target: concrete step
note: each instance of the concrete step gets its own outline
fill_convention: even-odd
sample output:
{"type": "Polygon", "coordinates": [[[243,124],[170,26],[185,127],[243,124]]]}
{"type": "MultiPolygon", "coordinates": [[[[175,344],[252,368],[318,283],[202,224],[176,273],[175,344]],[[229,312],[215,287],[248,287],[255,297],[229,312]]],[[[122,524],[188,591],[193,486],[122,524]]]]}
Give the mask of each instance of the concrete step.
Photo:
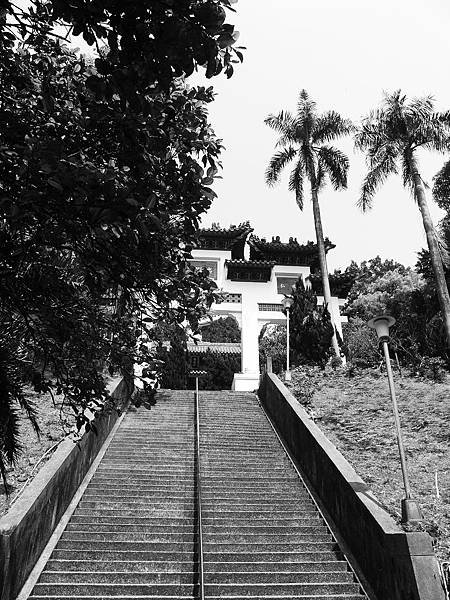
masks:
{"type": "Polygon", "coordinates": [[[124,549],[121,544],[114,548],[107,547],[92,549],[82,549],[78,547],[70,548],[63,548],[58,545],[52,554],[51,558],[57,560],[67,560],[71,561],[82,560],[87,560],[92,561],[96,560],[110,562],[114,561],[125,562],[131,561],[144,562],[182,562],[193,561],[194,554],[194,550],[193,546],[180,548],[174,551],[168,550],[159,550],[152,548],[144,550],[124,549]]]}
{"type": "MultiPolygon", "coordinates": [[[[331,535],[325,528],[317,532],[312,528],[308,533],[277,534],[273,534],[269,533],[265,534],[247,533],[233,533],[207,532],[203,534],[203,540],[205,544],[256,544],[261,545],[265,544],[272,547],[275,544],[280,545],[312,543],[325,543],[334,541],[331,535]]],[[[163,541],[162,537],[159,541],[163,541]]]]}
{"type": "Polygon", "coordinates": [[[156,482],[161,485],[173,485],[177,482],[184,485],[193,483],[193,473],[187,473],[185,472],[180,476],[174,473],[168,472],[160,473],[154,476],[146,477],[143,481],[141,477],[134,479],[130,479],[130,475],[122,474],[116,477],[113,477],[107,474],[101,474],[97,472],[92,479],[90,485],[99,486],[119,486],[126,489],[128,485],[135,487],[146,486],[153,486],[155,481],[156,482]]]}
{"type": "Polygon", "coordinates": [[[83,560],[51,559],[47,564],[47,568],[49,572],[61,571],[66,572],[109,572],[143,573],[147,574],[154,573],[160,574],[165,573],[188,573],[192,579],[192,574],[197,571],[199,565],[191,560],[183,562],[179,561],[146,561],[142,560],[138,561],[112,560],[108,561],[104,560],[83,560]]]}
{"type": "Polygon", "coordinates": [[[297,518],[271,518],[270,515],[264,516],[256,515],[252,515],[253,518],[238,516],[222,518],[220,513],[212,517],[203,517],[202,519],[204,526],[229,527],[252,527],[250,526],[291,528],[295,527],[312,526],[324,523],[318,512],[302,515],[297,518]]]}
{"type": "Polygon", "coordinates": [[[234,562],[246,563],[253,562],[258,562],[272,565],[276,563],[282,564],[286,564],[302,562],[331,562],[337,560],[342,560],[342,555],[336,545],[331,548],[327,547],[327,550],[316,549],[308,545],[307,549],[300,551],[271,551],[266,549],[262,551],[240,551],[236,548],[227,551],[223,550],[210,550],[206,547],[204,552],[205,564],[211,563],[234,562]]]}
{"type": "Polygon", "coordinates": [[[244,505],[233,509],[229,506],[222,507],[218,506],[207,506],[202,509],[202,515],[206,518],[213,518],[217,517],[224,518],[232,517],[254,519],[269,518],[297,518],[306,515],[314,516],[318,514],[316,507],[299,508],[290,506],[289,508],[284,507],[280,509],[272,508],[270,506],[252,505],[244,505]]]}
{"type": "Polygon", "coordinates": [[[303,534],[321,534],[325,533],[329,536],[328,528],[319,521],[317,524],[305,525],[291,527],[286,525],[285,527],[266,525],[231,525],[227,524],[221,525],[215,525],[207,524],[207,535],[227,536],[228,535],[233,537],[237,535],[243,536],[248,535],[253,536],[258,535],[271,536],[276,535],[280,537],[303,534]]]}
{"type": "MultiPolygon", "coordinates": [[[[266,574],[269,567],[271,573],[300,573],[337,571],[348,572],[348,566],[346,562],[342,560],[324,561],[316,561],[311,560],[302,562],[273,562],[269,563],[265,561],[258,562],[255,560],[251,562],[212,562],[208,560],[204,563],[205,573],[209,575],[231,573],[235,574],[244,573],[259,573],[266,574]]],[[[255,555],[256,559],[259,556],[255,555]]]]}
{"type": "Polygon", "coordinates": [[[179,508],[160,506],[149,506],[149,507],[138,510],[134,507],[129,508],[111,509],[105,509],[77,508],[74,514],[77,516],[102,517],[127,517],[135,518],[162,518],[166,517],[171,518],[181,518],[185,516],[188,518],[193,518],[193,507],[183,508],[184,507],[179,508]]]}
{"type": "Polygon", "coordinates": [[[188,489],[194,485],[194,479],[186,476],[182,478],[175,477],[167,475],[159,476],[147,481],[138,480],[132,481],[124,478],[116,479],[101,477],[103,478],[93,478],[89,486],[89,491],[94,490],[117,490],[122,491],[135,490],[152,490],[156,488],[162,489],[171,489],[177,486],[183,489],[188,489]]]}
{"type": "MultiPolygon", "coordinates": [[[[300,502],[312,502],[309,495],[303,489],[296,492],[281,492],[277,490],[268,490],[265,492],[258,490],[250,491],[246,491],[238,489],[222,490],[212,490],[211,488],[204,490],[202,486],[202,500],[206,504],[210,501],[214,502],[222,500],[231,501],[235,500],[240,503],[247,500],[252,501],[259,501],[266,502],[279,501],[288,502],[296,505],[300,502]]],[[[170,492],[172,495],[174,492],[170,492]]]]}
{"type": "Polygon", "coordinates": [[[127,597],[151,596],[162,597],[171,596],[192,597],[195,593],[195,589],[193,583],[185,584],[152,583],[148,584],[111,584],[101,583],[97,584],[93,583],[66,583],[62,584],[54,583],[37,583],[33,592],[36,596],[47,596],[60,598],[78,596],[92,596],[98,599],[105,597],[129,596],[127,597]]]}
{"type": "Polygon", "coordinates": [[[302,542],[282,543],[249,542],[230,542],[218,543],[214,541],[205,541],[204,546],[205,550],[211,552],[230,552],[251,553],[264,552],[268,553],[283,552],[303,552],[311,550],[316,551],[330,551],[336,548],[335,543],[330,541],[310,541],[306,540],[302,542]]]}
{"type": "Polygon", "coordinates": [[[205,584],[205,594],[208,598],[212,596],[226,597],[227,596],[253,596],[265,598],[272,595],[292,598],[302,597],[302,595],[329,595],[356,594],[360,591],[358,584],[352,583],[341,583],[328,582],[324,583],[306,583],[256,584],[205,584]]]}
{"type": "Polygon", "coordinates": [[[290,572],[268,571],[264,572],[258,571],[238,572],[234,571],[226,572],[207,572],[205,575],[205,581],[209,584],[272,584],[331,583],[353,583],[353,574],[349,572],[340,570],[332,571],[311,571],[295,572],[291,570],[290,572]]]}
{"type": "MultiPolygon", "coordinates": [[[[192,502],[194,498],[194,489],[170,489],[164,490],[156,489],[154,490],[148,490],[144,492],[140,491],[139,492],[131,491],[126,495],[127,501],[131,502],[138,501],[149,501],[154,499],[181,500],[185,499],[190,502],[192,502]]],[[[124,495],[124,491],[116,492],[105,491],[101,493],[94,490],[87,490],[82,498],[91,502],[99,501],[114,502],[118,499],[123,499],[124,495]]]]}
{"type": "MultiPolygon", "coordinates": [[[[60,538],[64,541],[88,541],[94,543],[100,541],[111,542],[166,543],[193,542],[195,538],[194,532],[184,533],[183,531],[171,532],[162,532],[148,531],[144,529],[132,530],[128,527],[123,531],[94,531],[66,530],[60,538]]],[[[214,535],[211,539],[221,538],[231,539],[231,536],[224,536],[214,535]]],[[[304,536],[297,536],[301,542],[303,538],[310,538],[306,535],[304,536]]],[[[263,536],[254,536],[254,539],[259,538],[263,539],[263,536]]],[[[326,536],[317,536],[322,538],[326,542],[326,536]]]]}
{"type": "Polygon", "coordinates": [[[83,500],[79,503],[80,508],[97,510],[98,509],[112,510],[113,509],[121,510],[128,509],[145,510],[146,507],[153,509],[158,507],[167,509],[172,508],[180,509],[184,507],[187,509],[192,508],[193,498],[189,499],[179,498],[181,499],[176,499],[160,497],[161,498],[153,498],[150,500],[122,501],[111,499],[106,499],[95,501],[90,501],[89,499],[83,500]]]}
{"type": "Polygon", "coordinates": [[[194,530],[193,523],[187,524],[183,521],[176,523],[164,523],[160,520],[157,525],[151,521],[145,521],[141,523],[129,522],[111,522],[107,523],[91,522],[73,522],[72,519],[64,531],[68,532],[72,531],[77,533],[84,532],[121,532],[125,531],[136,532],[152,532],[156,534],[162,533],[179,534],[181,533],[185,535],[193,534],[194,530]]]}
{"type": "MultiPolygon", "coordinates": [[[[58,546],[59,549],[75,550],[84,550],[88,551],[93,550],[99,552],[105,550],[138,551],[167,552],[174,553],[178,552],[185,553],[193,552],[193,541],[167,542],[137,541],[130,539],[117,541],[95,540],[90,539],[86,540],[74,540],[70,539],[60,539],[58,546]]],[[[326,544],[322,544],[323,547],[317,549],[327,549],[326,544]]],[[[222,549],[229,549],[229,544],[227,548],[222,549]]],[[[257,550],[255,546],[254,550],[257,550]]]]}
{"type": "Polygon", "coordinates": [[[193,585],[193,572],[147,572],[107,571],[54,571],[46,570],[41,576],[39,582],[43,584],[79,584],[122,584],[145,585],[156,584],[187,585],[193,585]]]}
{"type": "Polygon", "coordinates": [[[131,516],[118,516],[118,513],[111,516],[104,516],[102,513],[96,516],[92,516],[78,512],[71,517],[70,524],[71,526],[78,523],[91,525],[92,524],[119,526],[128,524],[140,526],[162,526],[166,528],[181,526],[191,527],[193,532],[193,525],[194,521],[193,517],[186,517],[182,516],[176,517],[157,517],[153,516],[145,517],[140,517],[135,515],[131,516]]]}

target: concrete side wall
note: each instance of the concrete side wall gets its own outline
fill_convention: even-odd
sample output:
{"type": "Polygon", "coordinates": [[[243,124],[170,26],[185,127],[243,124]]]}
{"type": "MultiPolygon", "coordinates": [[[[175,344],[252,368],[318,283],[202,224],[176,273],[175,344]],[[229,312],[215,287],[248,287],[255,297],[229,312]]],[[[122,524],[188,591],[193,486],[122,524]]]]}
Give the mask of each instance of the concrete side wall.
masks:
{"type": "Polygon", "coordinates": [[[340,533],[358,562],[363,573],[380,600],[445,600],[437,563],[428,534],[421,532],[404,533],[379,504],[369,488],[335,447],[323,434],[279,379],[274,374],[264,374],[259,391],[260,399],[299,465],[314,488],[318,496],[338,528],[340,533]]]}
{"type": "MultiPolygon", "coordinates": [[[[77,444],[68,439],[62,442],[54,454],[44,466],[7,513],[0,520],[0,600],[11,600],[16,597],[46,545],[52,533],[68,506],[117,419],[119,415],[117,411],[99,416],[95,422],[97,434],[88,431],[77,444]]],[[[126,386],[122,381],[113,393],[113,398],[126,399],[126,386]]]]}

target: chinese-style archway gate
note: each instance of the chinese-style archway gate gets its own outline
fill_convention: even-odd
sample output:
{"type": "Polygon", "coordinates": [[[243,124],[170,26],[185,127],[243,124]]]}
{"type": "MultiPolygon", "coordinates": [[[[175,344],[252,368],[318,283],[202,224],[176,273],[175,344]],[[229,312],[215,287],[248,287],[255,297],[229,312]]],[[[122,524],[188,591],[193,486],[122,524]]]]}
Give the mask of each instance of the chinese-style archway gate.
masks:
{"type": "MultiPolygon", "coordinates": [[[[199,246],[193,250],[191,264],[196,267],[205,267],[221,292],[221,302],[213,304],[210,311],[213,317],[231,315],[235,317],[241,329],[241,372],[234,375],[233,390],[248,391],[257,389],[259,381],[259,356],[258,337],[263,326],[269,323],[285,323],[285,316],[282,311],[281,299],[290,293],[294,283],[302,276],[306,286],[321,279],[315,276],[319,269],[317,246],[312,241],[302,245],[293,237],[285,244],[277,237],[270,242],[252,235],[253,230],[248,223],[226,229],[215,227],[201,230],[199,238],[199,246]]],[[[337,328],[341,334],[341,323],[347,319],[341,316],[339,308],[346,300],[333,295],[330,310],[337,328]]],[[[327,251],[335,247],[327,238],[325,242],[327,251]]],[[[318,295],[319,304],[323,302],[323,297],[318,295]]]]}

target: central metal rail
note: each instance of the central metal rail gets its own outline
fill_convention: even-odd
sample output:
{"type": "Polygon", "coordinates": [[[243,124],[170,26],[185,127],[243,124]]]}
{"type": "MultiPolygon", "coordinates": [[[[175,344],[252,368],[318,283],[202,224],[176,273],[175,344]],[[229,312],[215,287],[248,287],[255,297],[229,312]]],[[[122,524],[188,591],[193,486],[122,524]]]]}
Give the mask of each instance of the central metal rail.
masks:
{"type": "Polygon", "coordinates": [[[202,497],[201,474],[200,434],[199,396],[198,376],[196,376],[195,399],[195,462],[196,466],[195,471],[196,491],[197,527],[197,534],[198,570],[199,579],[198,584],[199,595],[198,596],[200,600],[204,600],[205,596],[204,589],[204,569],[203,546],[202,512],[202,497]]]}

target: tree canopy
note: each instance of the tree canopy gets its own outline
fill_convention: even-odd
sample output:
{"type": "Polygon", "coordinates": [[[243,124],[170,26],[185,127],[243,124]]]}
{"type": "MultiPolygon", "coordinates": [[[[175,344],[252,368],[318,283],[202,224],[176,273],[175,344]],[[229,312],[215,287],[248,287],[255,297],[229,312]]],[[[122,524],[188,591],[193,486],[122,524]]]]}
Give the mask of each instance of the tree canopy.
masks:
{"type": "Polygon", "coordinates": [[[133,362],[149,362],[152,358],[151,345],[136,345],[137,327],[147,329],[151,339],[154,322],[178,323],[189,322],[194,331],[212,299],[212,285],[205,272],[191,270],[186,263],[197,236],[199,216],[208,208],[215,195],[210,187],[220,167],[221,144],[208,123],[207,105],[214,100],[212,88],[190,87],[180,76],[189,74],[188,45],[194,65],[206,64],[208,77],[220,72],[220,64],[230,76],[234,30],[219,14],[214,22],[211,10],[229,6],[231,2],[150,2],[137,6],[92,1],[88,12],[84,2],[68,3],[55,1],[31,3],[28,13],[7,2],[0,16],[0,114],[3,125],[0,135],[0,273],[0,377],[5,383],[1,391],[0,469],[4,475],[4,460],[12,461],[18,449],[16,401],[33,413],[23,390],[23,380],[31,380],[37,389],[62,394],[83,423],[83,409],[92,402],[100,404],[107,398],[103,368],[130,370],[133,362]],[[109,43],[93,61],[72,50],[59,34],[62,20],[67,22],[73,35],[81,32],[89,44],[109,43]],[[173,47],[169,41],[183,22],[196,30],[201,39],[185,37],[173,47]],[[201,45],[208,48],[206,61],[198,51],[201,45]],[[146,35],[149,43],[134,54],[146,35]]]}

